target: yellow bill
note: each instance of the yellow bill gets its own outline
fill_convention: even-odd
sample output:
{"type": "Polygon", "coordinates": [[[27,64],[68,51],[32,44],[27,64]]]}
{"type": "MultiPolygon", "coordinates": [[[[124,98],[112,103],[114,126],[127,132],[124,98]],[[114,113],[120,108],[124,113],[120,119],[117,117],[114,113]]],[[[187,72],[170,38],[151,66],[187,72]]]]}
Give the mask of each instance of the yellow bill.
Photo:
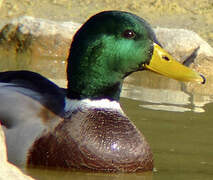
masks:
{"type": "Polygon", "coordinates": [[[162,75],[181,81],[190,82],[198,82],[204,84],[206,80],[204,79],[206,78],[193,70],[183,65],[177,61],[168,53],[165,50],[155,43],[154,44],[154,48],[152,58],[149,64],[144,64],[145,68],[155,72],[162,75]]]}

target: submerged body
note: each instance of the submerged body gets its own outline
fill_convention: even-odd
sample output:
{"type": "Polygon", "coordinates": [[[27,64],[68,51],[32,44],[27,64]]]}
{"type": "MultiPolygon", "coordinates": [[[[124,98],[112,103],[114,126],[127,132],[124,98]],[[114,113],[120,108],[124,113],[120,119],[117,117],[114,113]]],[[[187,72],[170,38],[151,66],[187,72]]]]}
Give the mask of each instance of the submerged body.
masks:
{"type": "Polygon", "coordinates": [[[173,78],[185,81],[192,81],[203,82],[204,78],[195,72],[175,62],[169,54],[162,49],[149,25],[142,19],[130,13],[118,11],[107,11],[98,14],[90,18],[78,31],[75,35],[71,46],[67,69],[68,89],[62,89],[39,74],[27,71],[20,71],[4,72],[0,73],[0,100],[1,104],[0,111],[0,120],[4,128],[8,152],[8,160],[16,164],[31,166],[37,166],[84,169],[94,171],[123,172],[131,172],[153,170],[153,162],[152,153],[149,146],[142,133],[138,130],[121,109],[119,102],[123,79],[133,72],[148,69],[173,78]]]}

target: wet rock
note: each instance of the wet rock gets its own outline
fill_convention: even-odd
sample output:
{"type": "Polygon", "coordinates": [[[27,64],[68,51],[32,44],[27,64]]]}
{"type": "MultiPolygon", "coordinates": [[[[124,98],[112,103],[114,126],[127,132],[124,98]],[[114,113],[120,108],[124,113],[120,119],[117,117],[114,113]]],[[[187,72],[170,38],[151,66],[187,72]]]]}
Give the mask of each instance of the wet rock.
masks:
{"type": "Polygon", "coordinates": [[[78,28],[80,24],[72,22],[56,22],[47,20],[24,16],[14,20],[2,27],[0,34],[0,71],[24,69],[36,71],[46,76],[54,78],[58,77],[63,78],[65,77],[65,71],[66,65],[65,61],[69,51],[72,37],[74,33],[78,28]]]}
{"type": "Polygon", "coordinates": [[[15,180],[13,179],[20,180],[32,180],[34,179],[30,177],[26,175],[25,175],[15,166],[11,164],[7,161],[7,155],[6,151],[5,138],[4,133],[0,124],[0,179],[2,180],[6,179],[9,180],[15,180]]]}
{"type": "Polygon", "coordinates": [[[196,33],[188,30],[182,29],[155,28],[155,31],[158,38],[163,47],[168,51],[181,62],[187,59],[189,61],[184,63],[199,72],[205,76],[207,80],[205,84],[201,86],[200,84],[192,83],[187,84],[186,91],[194,94],[194,100],[196,100],[195,104],[199,104],[204,101],[204,95],[206,94],[205,101],[207,104],[209,101],[209,95],[213,94],[212,90],[213,86],[213,70],[212,72],[213,64],[213,48],[196,33]],[[188,58],[192,55],[192,59],[188,58]],[[203,96],[200,96],[201,93],[203,96]]]}
{"type": "Polygon", "coordinates": [[[181,62],[185,62],[186,65],[190,65],[195,69],[206,75],[206,76],[213,75],[213,73],[210,69],[210,67],[213,67],[213,48],[197,34],[195,32],[184,29],[176,29],[160,28],[156,28],[155,31],[156,34],[158,39],[164,48],[169,52],[181,62]],[[191,59],[187,57],[191,56],[192,55],[191,59]],[[185,61],[187,58],[188,62],[185,61]]]}
{"type": "Polygon", "coordinates": [[[161,28],[159,27],[155,29],[155,33],[156,33],[158,39],[165,49],[166,49],[172,54],[181,59],[187,56],[187,54],[189,54],[194,50],[199,47],[199,49],[197,55],[203,55],[213,57],[213,48],[197,34],[194,32],[189,30],[183,29],[177,29],[161,28]]]}
{"type": "Polygon", "coordinates": [[[43,56],[53,56],[57,57],[60,56],[64,56],[67,52],[69,48],[71,41],[73,35],[77,28],[79,28],[80,24],[72,22],[56,22],[27,16],[23,16],[10,22],[3,27],[0,34],[0,45],[10,47],[13,45],[17,45],[16,50],[19,52],[27,51],[29,48],[35,54],[43,56]]]}

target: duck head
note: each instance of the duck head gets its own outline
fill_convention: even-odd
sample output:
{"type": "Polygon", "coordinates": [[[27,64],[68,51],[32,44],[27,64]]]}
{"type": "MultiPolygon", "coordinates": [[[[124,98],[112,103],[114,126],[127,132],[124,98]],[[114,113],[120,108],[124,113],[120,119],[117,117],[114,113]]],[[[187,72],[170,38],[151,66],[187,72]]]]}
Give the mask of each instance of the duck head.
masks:
{"type": "Polygon", "coordinates": [[[99,99],[106,98],[112,100],[119,100],[123,79],[130,74],[134,72],[146,69],[153,71],[172,78],[184,81],[194,81],[203,82],[204,80],[200,75],[192,70],[187,68],[176,61],[164,50],[162,48],[149,24],[141,18],[131,13],[118,11],[105,11],[107,12],[102,12],[92,17],[79,29],[74,38],[71,46],[67,69],[68,85],[69,92],[68,97],[76,99],[82,99],[86,98],[95,99],[99,99]]]}

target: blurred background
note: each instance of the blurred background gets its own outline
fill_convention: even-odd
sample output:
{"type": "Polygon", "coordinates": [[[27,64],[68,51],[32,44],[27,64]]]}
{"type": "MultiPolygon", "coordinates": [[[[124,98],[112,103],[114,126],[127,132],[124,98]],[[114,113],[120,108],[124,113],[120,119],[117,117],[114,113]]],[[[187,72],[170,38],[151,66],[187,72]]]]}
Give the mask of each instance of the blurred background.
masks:
{"type": "Polygon", "coordinates": [[[144,18],[150,22],[153,26],[157,26],[179,28],[186,28],[195,31],[205,39],[213,46],[213,18],[212,14],[213,10],[213,0],[144,0],[77,0],[8,0],[0,0],[0,16],[1,22],[6,21],[19,16],[27,15],[35,17],[48,19],[58,21],[73,21],[82,23],[90,16],[100,11],[107,10],[120,10],[129,11],[134,13],[144,18]]]}

